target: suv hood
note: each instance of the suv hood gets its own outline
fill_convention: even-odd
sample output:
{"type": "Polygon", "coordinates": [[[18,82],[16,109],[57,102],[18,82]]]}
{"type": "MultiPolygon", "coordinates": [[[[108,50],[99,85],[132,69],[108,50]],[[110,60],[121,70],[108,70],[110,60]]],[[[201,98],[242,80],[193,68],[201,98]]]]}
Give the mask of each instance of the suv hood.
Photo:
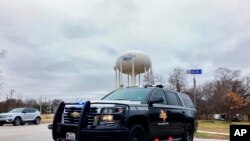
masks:
{"type": "Polygon", "coordinates": [[[7,116],[12,115],[10,116],[14,115],[17,115],[21,113],[0,113],[0,116],[7,116]]]}
{"type": "Polygon", "coordinates": [[[138,105],[142,103],[141,101],[136,101],[122,100],[94,100],[96,101],[91,101],[91,103],[97,103],[106,104],[104,103],[111,104],[121,104],[134,105],[138,105]]]}

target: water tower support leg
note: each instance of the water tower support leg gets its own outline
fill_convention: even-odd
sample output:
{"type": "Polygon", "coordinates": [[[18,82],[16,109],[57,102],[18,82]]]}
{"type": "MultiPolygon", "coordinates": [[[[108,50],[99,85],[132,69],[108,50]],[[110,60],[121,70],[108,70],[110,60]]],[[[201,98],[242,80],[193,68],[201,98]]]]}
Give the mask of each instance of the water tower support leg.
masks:
{"type": "Polygon", "coordinates": [[[132,79],[131,77],[132,82],[132,86],[135,86],[135,77],[134,72],[135,74],[134,69],[134,59],[132,57],[132,79]]]}
{"type": "Polygon", "coordinates": [[[127,82],[128,80],[128,86],[130,86],[130,83],[129,74],[128,75],[127,74],[128,78],[127,82]]]}
{"type": "Polygon", "coordinates": [[[138,77],[139,77],[138,80],[139,78],[139,86],[140,86],[140,73],[138,77]]]}

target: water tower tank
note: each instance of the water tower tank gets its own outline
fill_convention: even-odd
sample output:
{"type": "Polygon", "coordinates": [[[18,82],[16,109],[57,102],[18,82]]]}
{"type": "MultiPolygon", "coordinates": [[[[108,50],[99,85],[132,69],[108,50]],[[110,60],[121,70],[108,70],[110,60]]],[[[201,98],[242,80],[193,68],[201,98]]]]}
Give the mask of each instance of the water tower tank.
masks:
{"type": "Polygon", "coordinates": [[[132,74],[132,70],[133,64],[134,62],[134,71],[135,75],[142,73],[143,73],[148,70],[151,66],[151,62],[149,56],[148,56],[144,53],[140,51],[136,50],[128,50],[130,51],[126,51],[119,55],[116,61],[116,66],[120,72],[124,73],[125,74],[132,74]]]}
{"type": "MultiPolygon", "coordinates": [[[[149,75],[149,71],[151,68],[151,61],[149,57],[149,56],[142,52],[137,50],[131,50],[123,52],[119,55],[116,61],[115,67],[114,67],[116,72],[117,70],[119,73],[119,77],[115,78],[122,79],[121,76],[123,74],[127,74],[129,78],[130,76],[131,78],[131,84],[134,85],[136,84],[136,76],[140,74],[148,72],[147,74],[149,75]]],[[[119,81],[119,85],[121,83],[120,79],[119,81]]]]}

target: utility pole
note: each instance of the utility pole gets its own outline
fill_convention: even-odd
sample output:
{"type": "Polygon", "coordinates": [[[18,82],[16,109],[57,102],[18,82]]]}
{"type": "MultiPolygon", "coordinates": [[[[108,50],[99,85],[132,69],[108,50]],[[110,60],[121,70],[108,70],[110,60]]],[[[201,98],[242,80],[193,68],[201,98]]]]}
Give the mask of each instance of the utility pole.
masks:
{"type": "Polygon", "coordinates": [[[10,95],[9,104],[9,108],[10,110],[12,106],[12,102],[11,104],[12,101],[12,98],[13,94],[15,91],[16,90],[10,90],[10,95]]]}
{"type": "Polygon", "coordinates": [[[193,79],[194,87],[194,104],[196,107],[196,83],[195,74],[193,79]]]}
{"type": "Polygon", "coordinates": [[[197,106],[196,97],[196,92],[197,94],[196,89],[196,82],[195,75],[201,75],[202,73],[202,69],[190,69],[192,70],[187,70],[188,75],[189,74],[193,74],[194,78],[193,77],[194,88],[194,92],[193,101],[195,108],[197,106]]]}
{"type": "Polygon", "coordinates": [[[42,96],[40,99],[40,112],[42,115],[42,96]]]}
{"type": "Polygon", "coordinates": [[[49,97],[48,108],[50,115],[51,113],[51,105],[50,107],[51,103],[50,105],[50,99],[49,97]]]}
{"type": "Polygon", "coordinates": [[[13,93],[16,91],[14,90],[9,91],[11,92],[10,95],[11,93],[10,98],[11,100],[13,95],[13,93]]]}
{"type": "Polygon", "coordinates": [[[45,97],[45,114],[47,114],[47,109],[46,98],[48,97],[45,97]]]}

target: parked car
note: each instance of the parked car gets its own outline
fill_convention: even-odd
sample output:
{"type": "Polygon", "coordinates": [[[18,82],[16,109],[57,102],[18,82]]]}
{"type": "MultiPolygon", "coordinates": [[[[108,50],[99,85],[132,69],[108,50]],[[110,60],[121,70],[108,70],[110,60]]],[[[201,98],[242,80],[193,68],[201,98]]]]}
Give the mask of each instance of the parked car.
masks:
{"type": "Polygon", "coordinates": [[[226,119],[226,115],[224,114],[214,114],[214,119],[216,120],[220,120],[225,121],[226,119]]]}
{"type": "Polygon", "coordinates": [[[41,118],[40,112],[35,108],[15,108],[6,113],[1,113],[0,116],[0,126],[4,125],[6,123],[10,123],[14,125],[15,126],[24,125],[26,123],[32,123],[37,125],[40,124],[41,118]]]}

